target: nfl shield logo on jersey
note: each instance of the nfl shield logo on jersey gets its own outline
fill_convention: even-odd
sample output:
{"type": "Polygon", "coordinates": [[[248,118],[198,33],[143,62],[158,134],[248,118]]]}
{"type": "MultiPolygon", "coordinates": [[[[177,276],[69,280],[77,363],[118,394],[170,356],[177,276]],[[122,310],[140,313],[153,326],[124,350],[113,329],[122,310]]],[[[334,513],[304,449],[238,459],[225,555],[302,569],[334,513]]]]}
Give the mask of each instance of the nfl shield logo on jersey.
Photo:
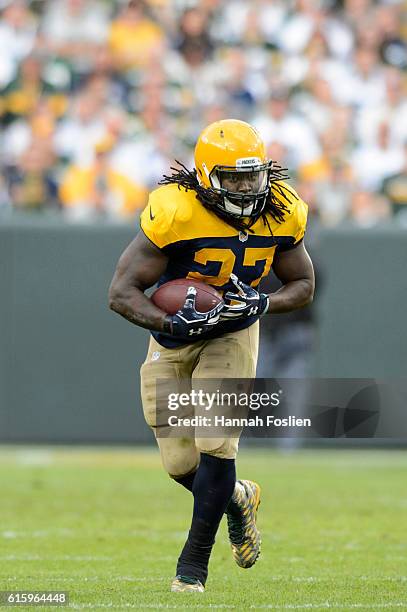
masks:
{"type": "Polygon", "coordinates": [[[242,243],[243,242],[247,241],[248,237],[248,234],[246,232],[242,231],[240,231],[239,234],[239,239],[242,243]]]}

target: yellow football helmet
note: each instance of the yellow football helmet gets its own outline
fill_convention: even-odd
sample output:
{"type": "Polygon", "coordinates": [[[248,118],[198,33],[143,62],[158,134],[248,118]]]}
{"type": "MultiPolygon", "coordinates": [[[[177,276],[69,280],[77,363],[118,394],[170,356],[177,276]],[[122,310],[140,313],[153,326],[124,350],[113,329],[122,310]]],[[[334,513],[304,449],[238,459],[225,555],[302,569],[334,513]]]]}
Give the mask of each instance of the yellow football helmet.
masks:
{"type": "Polygon", "coordinates": [[[267,159],[265,145],[256,129],[247,123],[239,120],[228,119],[218,121],[207,126],[199,136],[195,149],[195,165],[198,179],[202,187],[211,191],[217,197],[213,198],[214,206],[220,208],[222,213],[235,218],[258,218],[265,206],[270,187],[269,183],[272,161],[267,159]]]}

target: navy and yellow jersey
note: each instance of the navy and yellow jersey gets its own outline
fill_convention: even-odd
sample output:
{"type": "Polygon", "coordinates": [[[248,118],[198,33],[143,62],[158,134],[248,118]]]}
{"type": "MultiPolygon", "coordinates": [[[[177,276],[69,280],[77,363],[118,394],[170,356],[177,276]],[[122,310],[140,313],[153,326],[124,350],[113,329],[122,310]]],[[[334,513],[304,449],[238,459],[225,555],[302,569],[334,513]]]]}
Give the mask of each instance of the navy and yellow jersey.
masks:
{"type": "MultiPolygon", "coordinates": [[[[281,199],[288,209],[282,223],[277,223],[271,215],[267,212],[267,222],[261,217],[250,227],[251,231],[239,231],[201,204],[193,190],[186,190],[176,184],[165,185],[151,192],[147,206],[142,213],[140,221],[142,230],[149,239],[169,257],[166,271],[159,280],[158,286],[171,280],[182,278],[189,278],[202,281],[214,287],[221,293],[236,289],[229,279],[232,272],[243,282],[257,288],[262,278],[268,275],[276,252],[288,250],[298,245],[303,238],[306,226],[307,206],[290,186],[284,184],[286,199],[280,192],[281,187],[278,183],[272,187],[277,198],[281,199]]],[[[209,338],[246,328],[255,322],[258,317],[254,316],[246,319],[220,322],[205,338],[209,338]]],[[[170,348],[194,342],[198,339],[184,340],[176,339],[158,332],[151,332],[156,340],[163,346],[170,348]]],[[[198,340],[205,339],[201,335],[198,340]]]]}

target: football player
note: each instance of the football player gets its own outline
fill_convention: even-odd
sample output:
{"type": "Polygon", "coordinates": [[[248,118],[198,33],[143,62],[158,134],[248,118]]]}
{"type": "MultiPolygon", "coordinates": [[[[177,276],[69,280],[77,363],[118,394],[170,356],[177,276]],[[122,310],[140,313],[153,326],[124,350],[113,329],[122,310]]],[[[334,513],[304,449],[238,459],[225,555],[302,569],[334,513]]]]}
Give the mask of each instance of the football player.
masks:
{"type": "Polygon", "coordinates": [[[303,243],[308,207],[286,182],[283,170],[267,158],[264,144],[257,131],[245,122],[228,119],[210,124],[200,135],[195,148],[195,168],[191,171],[181,165],[161,181],[161,186],[150,194],[148,204],[141,216],[141,230],[121,256],[110,289],[110,307],[131,322],[151,331],[148,353],[141,370],[141,391],[145,419],[156,435],[164,468],[172,479],[192,492],[194,500],[192,520],[188,537],[179,557],[171,591],[203,591],[208,573],[208,563],[220,521],[226,512],[233,557],[241,568],[250,568],[260,553],[260,535],[256,525],[256,514],[260,499],[260,487],[250,480],[236,480],[235,463],[239,439],[160,437],[160,415],[156,405],[156,379],[255,378],[257,360],[259,317],[271,313],[284,313],[304,306],[312,301],[314,290],[313,266],[303,243]],[[144,292],[149,287],[179,278],[197,279],[213,286],[223,294],[225,301],[206,314],[195,309],[195,291],[190,289],[184,306],[176,315],[169,315],[153,304],[144,292]],[[261,278],[269,274],[271,267],[283,285],[279,290],[269,295],[257,292],[261,278]]]}

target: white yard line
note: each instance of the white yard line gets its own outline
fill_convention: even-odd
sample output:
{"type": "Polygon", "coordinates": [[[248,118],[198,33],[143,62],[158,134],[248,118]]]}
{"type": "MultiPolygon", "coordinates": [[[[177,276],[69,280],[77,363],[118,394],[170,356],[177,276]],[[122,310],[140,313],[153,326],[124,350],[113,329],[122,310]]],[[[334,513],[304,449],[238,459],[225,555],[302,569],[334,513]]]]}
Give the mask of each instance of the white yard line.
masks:
{"type": "Polygon", "coordinates": [[[51,529],[41,530],[23,531],[12,529],[4,530],[0,532],[0,538],[6,539],[29,538],[61,537],[71,537],[76,534],[74,531],[69,529],[63,528],[55,528],[51,529]]]}
{"type": "MultiPolygon", "coordinates": [[[[275,610],[326,609],[338,609],[342,610],[355,609],[370,609],[375,610],[407,607],[407,601],[403,602],[390,602],[382,604],[366,604],[362,603],[348,604],[333,603],[325,602],[318,604],[314,603],[302,604],[295,604],[275,605],[271,604],[245,607],[245,609],[271,609],[275,610]]],[[[228,604],[193,604],[189,606],[184,604],[183,605],[159,604],[132,604],[128,603],[116,605],[112,602],[106,603],[76,604],[70,603],[68,608],[79,609],[96,608],[125,609],[184,609],[188,608],[195,609],[242,609],[242,606],[235,606],[228,604]]]]}
{"type": "Polygon", "coordinates": [[[27,554],[18,554],[14,555],[10,554],[11,555],[0,555],[0,561],[112,561],[114,557],[106,556],[77,555],[44,556],[27,554]]]}
{"type": "MultiPolygon", "coordinates": [[[[36,573],[35,579],[49,582],[50,583],[66,583],[71,582],[78,586],[82,582],[101,582],[106,583],[108,578],[109,583],[118,582],[152,582],[150,583],[164,582],[169,583],[168,578],[153,575],[141,577],[121,576],[107,577],[106,575],[102,576],[92,576],[88,577],[78,576],[73,577],[55,576],[47,572],[48,573],[36,573]]],[[[21,580],[22,576],[13,576],[2,579],[9,582],[13,582],[21,580]]]]}
{"type": "MultiPolygon", "coordinates": [[[[78,585],[81,582],[105,582],[107,578],[106,575],[100,576],[100,575],[85,577],[82,575],[67,577],[65,576],[53,575],[48,572],[40,572],[36,574],[37,578],[54,582],[73,582],[78,585]]],[[[330,582],[333,580],[338,580],[338,576],[316,577],[311,576],[305,577],[293,577],[287,578],[287,576],[278,575],[267,578],[269,582],[282,582],[309,583],[321,583],[330,582]]],[[[169,579],[160,575],[152,574],[140,577],[134,576],[126,576],[122,575],[112,576],[109,573],[109,582],[169,582],[169,579]]],[[[357,576],[350,578],[353,581],[389,583],[407,582],[407,576],[403,575],[399,576],[370,576],[365,575],[361,576],[357,576]]],[[[69,557],[69,559],[91,560],[95,559],[100,560],[110,560],[110,558],[92,557],[69,557]]],[[[3,579],[10,582],[20,580],[22,576],[9,576],[3,579]]],[[[31,556],[28,560],[36,560],[40,557],[31,556]]],[[[349,577],[343,577],[343,580],[349,580],[349,577]]],[[[27,561],[27,556],[23,558],[27,561]]]]}

